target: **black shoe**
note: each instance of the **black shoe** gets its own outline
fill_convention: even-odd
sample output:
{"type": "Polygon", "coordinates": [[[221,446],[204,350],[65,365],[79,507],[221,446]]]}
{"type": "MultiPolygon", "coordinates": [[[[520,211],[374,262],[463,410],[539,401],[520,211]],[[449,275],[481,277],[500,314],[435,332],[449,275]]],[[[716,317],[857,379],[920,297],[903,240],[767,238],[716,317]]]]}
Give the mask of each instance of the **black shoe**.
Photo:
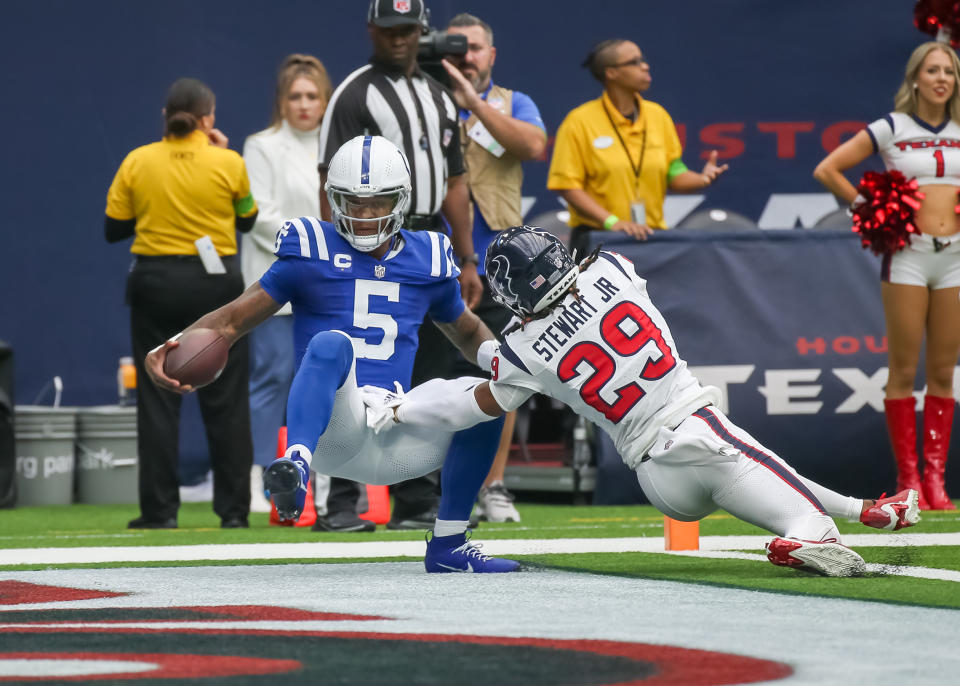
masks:
{"type": "Polygon", "coordinates": [[[229,518],[224,518],[221,523],[221,529],[249,528],[249,524],[247,518],[235,517],[231,517],[229,518]]]}
{"type": "Polygon", "coordinates": [[[396,530],[433,530],[436,521],[438,512],[434,509],[411,516],[397,515],[395,512],[386,525],[387,529],[396,530]]]}
{"type": "Polygon", "coordinates": [[[341,511],[322,517],[318,517],[316,523],[312,526],[311,530],[316,531],[339,532],[370,532],[376,530],[376,523],[362,519],[353,512],[349,511],[341,511]]]}
{"type": "Polygon", "coordinates": [[[129,522],[127,526],[128,529],[174,529],[178,528],[177,519],[173,517],[163,520],[156,521],[147,519],[143,517],[139,517],[129,522]]]}

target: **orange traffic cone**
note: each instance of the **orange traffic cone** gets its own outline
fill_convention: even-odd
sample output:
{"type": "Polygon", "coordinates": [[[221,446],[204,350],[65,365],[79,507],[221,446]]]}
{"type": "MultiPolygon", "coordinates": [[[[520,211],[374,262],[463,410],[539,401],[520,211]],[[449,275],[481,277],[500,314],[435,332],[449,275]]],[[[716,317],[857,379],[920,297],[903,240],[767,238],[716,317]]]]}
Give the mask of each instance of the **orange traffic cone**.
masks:
{"type": "Polygon", "coordinates": [[[388,486],[382,486],[366,485],[366,489],[368,502],[368,509],[364,512],[358,515],[361,518],[382,525],[387,523],[390,518],[390,514],[389,491],[388,486]]]}
{"type": "MultiPolygon", "coordinates": [[[[296,522],[289,520],[280,521],[276,508],[271,499],[271,511],[269,521],[270,525],[275,526],[285,526],[312,527],[316,521],[317,517],[314,501],[312,479],[307,488],[304,511],[296,522]]],[[[278,432],[277,454],[276,455],[277,459],[283,457],[285,453],[287,445],[287,426],[281,426],[278,432]]]]}

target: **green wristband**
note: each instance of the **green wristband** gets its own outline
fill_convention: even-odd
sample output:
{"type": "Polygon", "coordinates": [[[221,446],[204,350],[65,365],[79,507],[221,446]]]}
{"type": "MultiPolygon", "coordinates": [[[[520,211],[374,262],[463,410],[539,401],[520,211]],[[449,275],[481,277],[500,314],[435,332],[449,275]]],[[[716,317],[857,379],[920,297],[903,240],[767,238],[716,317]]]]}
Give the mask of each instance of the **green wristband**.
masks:
{"type": "Polygon", "coordinates": [[[615,215],[611,214],[604,220],[603,225],[604,230],[611,230],[614,225],[619,222],[619,218],[615,215]]]}

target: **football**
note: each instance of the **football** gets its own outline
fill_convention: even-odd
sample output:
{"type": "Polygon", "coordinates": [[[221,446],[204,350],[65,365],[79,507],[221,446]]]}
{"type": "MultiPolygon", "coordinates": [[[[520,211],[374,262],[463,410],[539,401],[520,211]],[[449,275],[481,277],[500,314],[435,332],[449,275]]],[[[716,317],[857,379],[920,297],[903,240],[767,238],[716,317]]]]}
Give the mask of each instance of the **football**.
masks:
{"type": "Polygon", "coordinates": [[[227,341],[217,331],[201,328],[188,331],[179,338],[179,346],[169,351],[164,363],[164,373],[182,384],[199,387],[209,384],[217,379],[227,362],[229,349],[227,341]]]}

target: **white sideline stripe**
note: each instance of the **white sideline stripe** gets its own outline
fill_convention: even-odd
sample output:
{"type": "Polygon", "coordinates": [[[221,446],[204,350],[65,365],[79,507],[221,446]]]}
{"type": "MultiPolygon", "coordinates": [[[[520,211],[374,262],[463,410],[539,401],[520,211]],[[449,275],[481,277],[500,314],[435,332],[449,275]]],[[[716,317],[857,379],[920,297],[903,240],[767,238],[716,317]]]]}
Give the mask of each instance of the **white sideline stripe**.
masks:
{"type": "MultiPolygon", "coordinates": [[[[867,571],[873,573],[958,582],[960,582],[960,571],[911,566],[889,565],[884,564],[868,563],[866,567],[867,571]]],[[[738,559],[760,561],[766,561],[766,557],[760,554],[718,551],[670,551],[670,554],[683,556],[720,559],[738,559]]]]}
{"type": "MultiPolygon", "coordinates": [[[[32,548],[0,550],[0,565],[103,563],[174,561],[371,558],[404,557],[422,558],[426,549],[423,541],[373,541],[369,542],[327,542],[231,544],[134,547],[32,548]]],[[[497,555],[528,555],[560,553],[664,552],[664,539],[660,537],[627,538],[525,539],[488,540],[484,542],[483,553],[497,555]]],[[[844,536],[843,542],[852,547],[877,547],[960,545],[960,533],[866,534],[844,536]]],[[[700,538],[701,551],[728,551],[762,549],[773,535],[759,536],[705,536],[700,538]]]]}

